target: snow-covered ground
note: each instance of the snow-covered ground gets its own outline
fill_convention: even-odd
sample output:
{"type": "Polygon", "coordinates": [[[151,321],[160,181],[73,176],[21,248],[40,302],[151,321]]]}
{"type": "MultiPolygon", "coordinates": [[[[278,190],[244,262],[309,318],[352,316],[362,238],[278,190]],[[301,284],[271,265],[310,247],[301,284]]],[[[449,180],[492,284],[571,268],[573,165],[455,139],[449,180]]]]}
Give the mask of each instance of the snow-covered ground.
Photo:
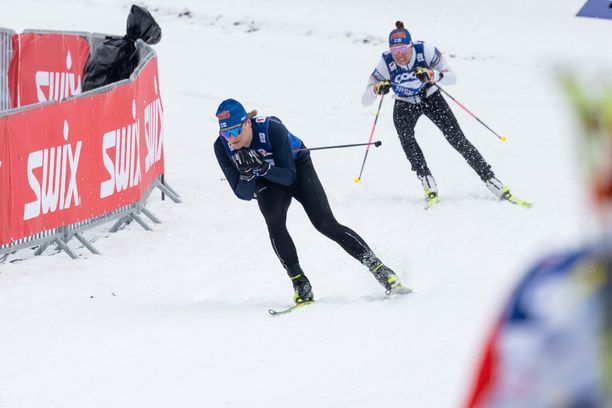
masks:
{"type": "MultiPolygon", "coordinates": [[[[162,41],[157,47],[165,112],[166,178],[183,195],[183,205],[150,197],[149,208],[164,221],[151,234],[132,224],[116,235],[100,229],[88,234],[104,255],[95,256],[80,248],[77,262],[62,254],[33,257],[28,249],[0,265],[0,407],[458,407],[465,397],[484,336],[512,284],[542,252],[571,246],[584,237],[589,213],[576,161],[573,121],[556,76],[559,69],[571,69],[602,81],[612,81],[611,22],[574,17],[584,0],[486,0],[417,2],[382,1],[299,1],[235,0],[227,3],[187,0],[173,2],[145,1],[164,30],[162,41]],[[465,132],[512,191],[536,204],[529,210],[496,201],[474,173],[426,118],[417,124],[419,139],[444,199],[433,211],[423,211],[422,190],[402,151],[392,123],[392,103],[385,100],[375,135],[384,145],[370,152],[361,184],[354,184],[365,152],[362,148],[313,152],[314,162],[338,220],[359,232],[416,293],[390,300],[365,269],[312,227],[298,203],[291,205],[288,222],[304,269],[312,281],[318,304],[282,318],[269,317],[266,309],[291,304],[291,285],[270,247],[265,224],[255,203],[236,200],[215,161],[212,144],[218,132],[215,112],[219,101],[232,96],[265,115],[276,115],[309,146],[366,142],[377,106],[362,108],[360,95],[397,19],[403,20],[415,38],[436,44],[447,56],[460,81],[448,91],[509,140],[503,144],[449,100],[465,132]]],[[[123,34],[130,2],[114,0],[1,1],[0,25],[20,31],[27,28],[74,30],[123,34]]]]}

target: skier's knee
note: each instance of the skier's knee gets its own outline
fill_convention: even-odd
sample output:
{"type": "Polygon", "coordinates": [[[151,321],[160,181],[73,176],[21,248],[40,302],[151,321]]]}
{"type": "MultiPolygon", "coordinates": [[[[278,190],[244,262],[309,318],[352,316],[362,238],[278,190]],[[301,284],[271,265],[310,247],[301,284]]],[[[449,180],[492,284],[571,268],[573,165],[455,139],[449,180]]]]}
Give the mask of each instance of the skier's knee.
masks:
{"type": "Polygon", "coordinates": [[[411,143],[415,143],[416,141],[414,132],[403,132],[398,135],[402,144],[411,143]]]}
{"type": "Polygon", "coordinates": [[[453,147],[458,148],[456,149],[462,148],[467,146],[468,142],[465,136],[462,132],[450,132],[446,137],[448,141],[453,147]]]}
{"type": "Polygon", "coordinates": [[[284,227],[286,223],[286,214],[281,211],[271,211],[264,214],[264,216],[267,226],[272,229],[280,227],[284,227]]]}
{"type": "Polygon", "coordinates": [[[313,222],[314,227],[322,234],[328,236],[333,235],[338,228],[339,224],[335,219],[330,217],[326,217],[313,222]]]}

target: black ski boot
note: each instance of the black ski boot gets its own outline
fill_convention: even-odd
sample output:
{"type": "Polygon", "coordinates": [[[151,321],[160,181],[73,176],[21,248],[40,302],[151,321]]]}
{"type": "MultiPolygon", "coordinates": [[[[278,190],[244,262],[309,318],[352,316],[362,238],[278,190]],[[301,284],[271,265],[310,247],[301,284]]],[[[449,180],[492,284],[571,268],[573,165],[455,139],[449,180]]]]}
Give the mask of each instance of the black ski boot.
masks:
{"type": "Polygon", "coordinates": [[[381,285],[385,288],[386,292],[389,292],[395,288],[401,286],[401,282],[399,276],[394,273],[391,269],[382,263],[382,261],[373,254],[369,253],[361,262],[367,267],[381,285]]]}
{"type": "Polygon", "coordinates": [[[379,265],[371,269],[370,270],[379,283],[385,288],[386,292],[389,292],[396,287],[401,286],[401,282],[399,276],[395,274],[392,270],[381,262],[379,265]]]}
{"type": "Polygon", "coordinates": [[[308,279],[305,275],[301,269],[299,265],[297,265],[286,269],[292,282],[294,290],[293,300],[297,304],[309,301],[313,301],[313,293],[311,285],[308,279]]]}

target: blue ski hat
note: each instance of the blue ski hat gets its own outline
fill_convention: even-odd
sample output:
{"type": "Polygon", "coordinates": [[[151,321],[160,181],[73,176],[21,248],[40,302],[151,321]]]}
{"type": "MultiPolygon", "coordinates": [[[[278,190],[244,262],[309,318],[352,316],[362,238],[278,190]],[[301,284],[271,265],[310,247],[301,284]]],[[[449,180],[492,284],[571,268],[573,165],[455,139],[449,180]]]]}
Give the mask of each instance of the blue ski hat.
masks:
{"type": "Polygon", "coordinates": [[[411,36],[409,32],[404,27],[403,22],[397,20],[396,25],[396,29],[392,30],[389,35],[389,45],[390,47],[395,44],[411,44],[411,36]]]}
{"type": "Polygon", "coordinates": [[[217,110],[216,114],[219,124],[221,130],[227,129],[241,124],[245,121],[247,117],[247,113],[242,104],[234,99],[225,99],[219,106],[217,110]]]}

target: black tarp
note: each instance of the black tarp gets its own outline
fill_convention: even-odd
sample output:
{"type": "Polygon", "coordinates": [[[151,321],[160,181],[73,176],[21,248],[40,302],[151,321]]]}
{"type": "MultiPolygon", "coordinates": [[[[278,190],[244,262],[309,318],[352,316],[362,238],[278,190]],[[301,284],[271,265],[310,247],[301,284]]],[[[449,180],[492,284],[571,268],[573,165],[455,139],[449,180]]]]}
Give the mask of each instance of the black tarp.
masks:
{"type": "Polygon", "coordinates": [[[83,92],[128,78],[137,66],[139,61],[135,41],[139,39],[150,45],[158,43],[161,39],[161,29],[152,16],[147,10],[136,5],[132,5],[127,21],[126,35],[121,38],[107,38],[104,43],[94,50],[87,61],[82,87],[83,92]]]}

